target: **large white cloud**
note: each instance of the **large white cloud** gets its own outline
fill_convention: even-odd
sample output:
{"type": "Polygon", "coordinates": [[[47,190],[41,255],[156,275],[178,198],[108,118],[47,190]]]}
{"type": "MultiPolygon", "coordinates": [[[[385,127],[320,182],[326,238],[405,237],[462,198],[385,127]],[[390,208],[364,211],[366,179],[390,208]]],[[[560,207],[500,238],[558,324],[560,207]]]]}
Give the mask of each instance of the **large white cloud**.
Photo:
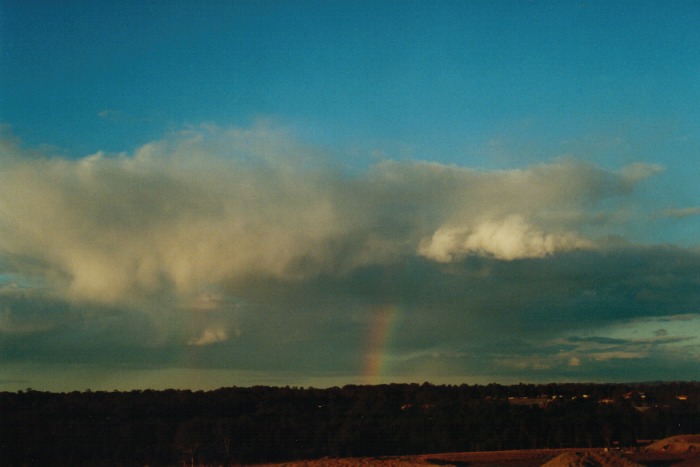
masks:
{"type": "Polygon", "coordinates": [[[175,297],[188,304],[211,286],[223,286],[261,276],[294,281],[325,274],[342,274],[361,266],[387,263],[417,254],[439,262],[455,261],[467,255],[488,256],[506,260],[549,255],[578,248],[594,248],[586,232],[590,219],[607,215],[600,202],[629,194],[635,184],[658,168],[638,163],[615,172],[569,158],[525,169],[500,171],[481,171],[432,163],[382,162],[358,174],[356,170],[345,172],[329,163],[319,150],[304,146],[284,132],[265,127],[223,129],[211,127],[184,132],[140,148],[132,155],[94,155],[78,159],[29,156],[5,140],[0,168],[0,253],[4,262],[24,274],[45,281],[64,298],[109,304],[128,303],[151,298],[175,297]]]}

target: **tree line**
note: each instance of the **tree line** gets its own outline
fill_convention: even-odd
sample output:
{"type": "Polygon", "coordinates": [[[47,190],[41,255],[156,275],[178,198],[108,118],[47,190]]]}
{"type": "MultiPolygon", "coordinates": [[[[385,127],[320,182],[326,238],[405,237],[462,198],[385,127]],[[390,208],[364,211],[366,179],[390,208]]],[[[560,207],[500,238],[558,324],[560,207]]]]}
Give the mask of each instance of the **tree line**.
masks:
{"type": "Polygon", "coordinates": [[[700,382],[669,383],[624,384],[468,385],[395,384],[367,386],[353,385],[325,389],[263,386],[223,388],[211,391],[169,390],[143,390],[124,392],[89,391],[57,393],[30,390],[0,393],[0,465],[230,465],[334,457],[398,455],[446,452],[573,447],[632,446],[644,441],[680,434],[700,433],[700,382]]]}

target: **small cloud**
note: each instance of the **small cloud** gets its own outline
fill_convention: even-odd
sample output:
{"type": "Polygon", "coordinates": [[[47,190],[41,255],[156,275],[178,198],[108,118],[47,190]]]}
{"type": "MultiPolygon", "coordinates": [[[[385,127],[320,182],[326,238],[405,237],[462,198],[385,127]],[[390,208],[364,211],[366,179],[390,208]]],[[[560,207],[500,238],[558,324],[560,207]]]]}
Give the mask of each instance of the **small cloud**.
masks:
{"type": "Polygon", "coordinates": [[[190,308],[194,311],[202,312],[215,311],[220,310],[222,306],[223,298],[222,294],[212,293],[203,293],[196,297],[192,303],[190,308]]]}
{"type": "Polygon", "coordinates": [[[656,164],[652,164],[637,162],[623,167],[621,172],[623,177],[631,182],[637,182],[647,178],[659,172],[663,171],[663,166],[656,164]]]}
{"type": "Polygon", "coordinates": [[[665,209],[661,214],[663,217],[678,218],[685,218],[700,215],[700,206],[695,207],[665,209]]]}
{"type": "Polygon", "coordinates": [[[228,334],[225,329],[219,328],[208,328],[197,338],[190,339],[188,342],[188,345],[195,346],[203,346],[225,341],[228,340],[228,334]]]}
{"type": "Polygon", "coordinates": [[[575,342],[590,343],[606,345],[618,345],[625,344],[628,342],[627,340],[600,336],[580,337],[576,336],[572,336],[567,339],[570,342],[575,342]]]}
{"type": "Polygon", "coordinates": [[[573,357],[569,360],[568,365],[570,367],[577,367],[581,366],[581,360],[577,357],[573,357]]]}
{"type": "Polygon", "coordinates": [[[597,361],[601,361],[635,359],[640,359],[644,358],[648,356],[647,352],[640,351],[636,352],[632,351],[611,351],[607,352],[599,352],[591,354],[591,358],[597,361]]]}
{"type": "Polygon", "coordinates": [[[688,313],[684,314],[670,315],[659,317],[655,317],[653,321],[668,322],[682,322],[691,321],[695,320],[700,319],[700,314],[696,313],[688,313]]]}
{"type": "Polygon", "coordinates": [[[97,114],[100,118],[105,119],[107,119],[118,113],[118,112],[115,111],[110,109],[106,109],[106,110],[101,111],[97,114]]]}

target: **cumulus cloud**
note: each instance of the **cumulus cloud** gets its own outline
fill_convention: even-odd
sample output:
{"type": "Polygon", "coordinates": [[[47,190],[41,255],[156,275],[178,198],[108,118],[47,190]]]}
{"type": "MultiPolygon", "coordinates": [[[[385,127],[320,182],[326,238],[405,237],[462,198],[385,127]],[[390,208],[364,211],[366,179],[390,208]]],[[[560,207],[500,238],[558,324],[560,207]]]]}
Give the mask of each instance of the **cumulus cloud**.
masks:
{"type": "Polygon", "coordinates": [[[250,129],[206,127],[142,146],[134,155],[94,155],[75,160],[59,158],[26,158],[14,147],[14,157],[4,158],[0,175],[0,253],[6,261],[40,274],[69,299],[113,303],[171,292],[179,296],[192,296],[211,284],[228,284],[258,275],[295,281],[321,274],[341,273],[367,264],[383,264],[416,254],[443,263],[471,254],[507,259],[540,257],[577,248],[592,248],[594,243],[585,236],[586,218],[601,200],[627,193],[631,184],[654,172],[654,168],[640,163],[615,173],[577,160],[561,160],[527,169],[490,172],[437,164],[382,162],[360,175],[348,175],[327,163],[317,149],[306,147],[286,133],[261,126],[250,129]]]}
{"type": "Polygon", "coordinates": [[[344,221],[336,217],[325,191],[313,174],[303,177],[292,169],[265,166],[260,160],[246,165],[240,159],[251,154],[234,145],[239,138],[234,138],[231,160],[205,151],[205,144],[199,145],[192,138],[178,142],[171,152],[157,144],[144,147],[134,157],[108,157],[97,155],[74,161],[55,159],[18,162],[4,166],[0,211],[2,235],[0,246],[5,257],[18,261],[30,258],[44,269],[44,273],[71,298],[113,303],[128,297],[156,293],[165,288],[184,294],[190,293],[209,283],[256,273],[293,278],[297,273],[295,262],[303,262],[306,269],[314,268],[317,245],[341,231],[344,221]]]}
{"type": "MultiPolygon", "coordinates": [[[[286,132],[263,126],[244,129],[209,126],[179,133],[143,146],[131,154],[94,154],[77,160],[26,152],[11,141],[0,142],[0,276],[0,358],[59,359],[69,362],[113,361],[175,368],[182,353],[194,354],[202,365],[242,370],[317,371],[322,375],[362,371],[375,311],[391,304],[397,320],[387,323],[385,361],[397,373],[428,378],[439,374],[491,374],[500,367],[504,374],[593,375],[591,368],[608,368],[634,358],[665,363],[673,345],[690,348],[672,322],[660,324],[661,318],[696,313],[700,304],[698,251],[671,246],[637,245],[631,241],[611,240],[622,220],[616,214],[635,204],[635,188],[661,169],[650,164],[634,164],[615,171],[569,157],[521,169],[488,171],[426,162],[384,160],[368,167],[346,169],[318,148],[305,145],[286,132]],[[644,317],[658,317],[646,340],[627,341],[608,337],[560,339],[581,330],[644,317]],[[540,345],[502,344],[507,341],[540,341],[540,345]],[[652,334],[663,326],[669,335],[652,334]]],[[[693,351],[678,358],[689,367],[696,363],[693,351]]]]}
{"type": "Polygon", "coordinates": [[[487,221],[472,227],[441,227],[428,239],[422,239],[417,252],[426,257],[441,262],[448,262],[456,260],[468,254],[485,255],[491,255],[498,259],[508,260],[541,257],[563,251],[567,251],[579,248],[591,248],[594,244],[572,232],[565,232],[545,233],[540,230],[529,225],[518,215],[512,215],[499,222],[487,221]]]}

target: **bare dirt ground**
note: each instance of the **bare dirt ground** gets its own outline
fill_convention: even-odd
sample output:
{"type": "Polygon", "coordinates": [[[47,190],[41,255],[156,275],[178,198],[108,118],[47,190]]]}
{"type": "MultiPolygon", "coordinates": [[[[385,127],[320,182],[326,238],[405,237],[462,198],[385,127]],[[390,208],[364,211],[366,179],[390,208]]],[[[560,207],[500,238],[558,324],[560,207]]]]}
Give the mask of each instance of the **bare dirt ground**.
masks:
{"type": "Polygon", "coordinates": [[[381,466],[385,467],[438,465],[451,466],[492,467],[531,467],[538,466],[557,467],[602,466],[625,467],[641,466],[652,467],[700,467],[700,435],[684,435],[669,438],[655,442],[645,448],[625,448],[609,450],[603,448],[587,449],[553,449],[428,454],[411,456],[399,456],[352,458],[331,458],[264,465],[268,467],[327,467],[360,466],[381,466]]]}

